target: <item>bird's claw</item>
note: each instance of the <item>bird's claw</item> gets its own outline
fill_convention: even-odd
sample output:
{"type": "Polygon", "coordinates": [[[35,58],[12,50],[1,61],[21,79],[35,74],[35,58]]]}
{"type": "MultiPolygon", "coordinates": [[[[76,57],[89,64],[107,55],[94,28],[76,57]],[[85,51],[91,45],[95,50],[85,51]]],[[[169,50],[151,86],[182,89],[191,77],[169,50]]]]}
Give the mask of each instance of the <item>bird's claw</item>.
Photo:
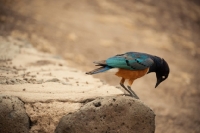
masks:
{"type": "Polygon", "coordinates": [[[127,95],[133,97],[137,99],[139,99],[139,98],[131,88],[130,86],[127,86],[127,88],[123,85],[125,84],[120,83],[120,85],[131,95],[125,94],[123,95],[127,95]]]}
{"type": "Polygon", "coordinates": [[[131,96],[137,98],[135,99],[139,99],[139,98],[136,93],[132,90],[130,86],[127,86],[128,90],[132,93],[130,93],[131,96]]]}

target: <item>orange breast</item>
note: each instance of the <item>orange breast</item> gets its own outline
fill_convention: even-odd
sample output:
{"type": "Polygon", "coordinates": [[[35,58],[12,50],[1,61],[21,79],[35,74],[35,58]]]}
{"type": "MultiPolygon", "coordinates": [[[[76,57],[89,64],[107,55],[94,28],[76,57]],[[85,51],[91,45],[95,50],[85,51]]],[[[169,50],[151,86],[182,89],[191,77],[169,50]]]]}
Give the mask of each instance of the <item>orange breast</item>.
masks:
{"type": "Polygon", "coordinates": [[[119,71],[114,75],[116,75],[123,78],[127,79],[131,79],[134,80],[143,76],[148,72],[149,68],[142,70],[136,70],[136,71],[124,69],[119,69],[119,71]]]}

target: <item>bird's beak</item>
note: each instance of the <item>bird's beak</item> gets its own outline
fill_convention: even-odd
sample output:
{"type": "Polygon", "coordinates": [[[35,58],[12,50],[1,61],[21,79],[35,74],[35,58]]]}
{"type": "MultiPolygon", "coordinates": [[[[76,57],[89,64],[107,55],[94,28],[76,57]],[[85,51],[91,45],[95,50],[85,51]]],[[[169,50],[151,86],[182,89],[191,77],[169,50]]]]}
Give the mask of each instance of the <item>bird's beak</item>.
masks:
{"type": "Polygon", "coordinates": [[[157,82],[155,86],[155,89],[162,81],[161,80],[157,80],[157,82]]]}

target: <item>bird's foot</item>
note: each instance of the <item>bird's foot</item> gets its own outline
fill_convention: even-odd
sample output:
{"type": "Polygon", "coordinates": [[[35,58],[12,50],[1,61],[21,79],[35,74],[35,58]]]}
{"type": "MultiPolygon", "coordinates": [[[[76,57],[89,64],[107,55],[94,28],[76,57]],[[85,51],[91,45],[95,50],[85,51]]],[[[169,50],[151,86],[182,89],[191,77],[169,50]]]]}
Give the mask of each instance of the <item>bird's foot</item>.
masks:
{"type": "Polygon", "coordinates": [[[130,86],[127,86],[128,89],[131,93],[132,97],[135,97],[136,99],[140,99],[139,98],[136,93],[132,90],[130,86]]]}
{"type": "Polygon", "coordinates": [[[127,89],[124,85],[125,84],[120,83],[120,85],[130,94],[125,94],[123,95],[127,96],[125,95],[133,97],[137,99],[139,99],[139,98],[131,88],[129,85],[127,89]]]}
{"type": "Polygon", "coordinates": [[[129,89],[124,86],[124,84],[120,83],[121,86],[131,95],[132,95],[131,91],[129,89]]]}

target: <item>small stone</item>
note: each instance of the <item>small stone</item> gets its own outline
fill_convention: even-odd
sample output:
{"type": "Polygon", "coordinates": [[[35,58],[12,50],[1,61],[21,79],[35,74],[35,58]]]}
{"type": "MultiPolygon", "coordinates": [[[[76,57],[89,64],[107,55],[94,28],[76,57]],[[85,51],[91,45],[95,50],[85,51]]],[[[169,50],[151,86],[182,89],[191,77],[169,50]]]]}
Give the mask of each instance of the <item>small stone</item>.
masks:
{"type": "Polygon", "coordinates": [[[59,82],[60,80],[56,78],[51,79],[44,81],[46,82],[59,82]]]}
{"type": "Polygon", "coordinates": [[[23,78],[23,80],[28,81],[28,78],[23,78]]]}
{"type": "Polygon", "coordinates": [[[72,85],[72,84],[64,82],[61,83],[64,85],[72,85]]]}
{"type": "Polygon", "coordinates": [[[10,79],[9,79],[5,82],[8,84],[12,84],[12,83],[10,79]]]}
{"type": "Polygon", "coordinates": [[[14,78],[13,77],[10,81],[13,83],[16,83],[16,79],[14,78]]]}

